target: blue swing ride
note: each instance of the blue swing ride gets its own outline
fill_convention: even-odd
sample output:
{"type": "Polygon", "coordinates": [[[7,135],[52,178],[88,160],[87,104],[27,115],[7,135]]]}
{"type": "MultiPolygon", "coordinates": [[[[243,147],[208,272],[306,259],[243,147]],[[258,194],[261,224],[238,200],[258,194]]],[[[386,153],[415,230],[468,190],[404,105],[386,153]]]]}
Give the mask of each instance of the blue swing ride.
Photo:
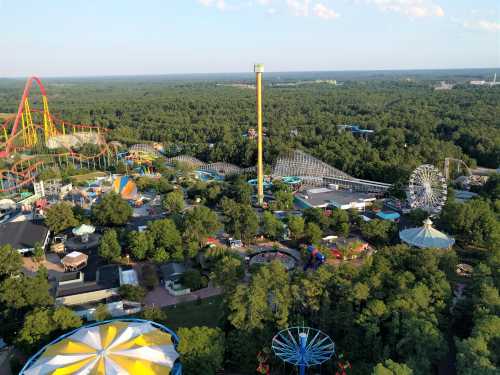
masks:
{"type": "Polygon", "coordinates": [[[329,336],[318,329],[307,327],[292,327],[279,331],[272,340],[272,348],[276,356],[280,358],[283,362],[289,363],[299,368],[300,375],[305,375],[306,368],[313,366],[319,365],[329,360],[335,352],[335,344],[329,336]]]}

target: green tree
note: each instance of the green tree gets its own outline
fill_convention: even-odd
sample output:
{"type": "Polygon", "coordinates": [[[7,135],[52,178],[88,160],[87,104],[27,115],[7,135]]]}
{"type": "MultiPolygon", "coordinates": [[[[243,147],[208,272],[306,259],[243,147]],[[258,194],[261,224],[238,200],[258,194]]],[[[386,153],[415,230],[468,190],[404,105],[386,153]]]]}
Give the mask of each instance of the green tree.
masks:
{"type": "Polygon", "coordinates": [[[321,241],[323,234],[321,228],[316,223],[312,222],[308,222],[306,225],[305,230],[305,237],[306,241],[312,244],[317,244],[321,241]]]}
{"type": "Polygon", "coordinates": [[[194,375],[200,375],[215,374],[217,370],[222,367],[224,356],[224,334],[219,328],[197,327],[191,328],[180,328],[178,331],[180,342],[178,346],[178,350],[180,354],[183,367],[186,373],[194,375]]]}
{"type": "Polygon", "coordinates": [[[333,209],[331,217],[331,227],[339,236],[348,237],[350,229],[349,219],[349,214],[347,211],[339,209],[333,209]]]}
{"type": "Polygon", "coordinates": [[[239,257],[228,255],[224,255],[216,264],[213,273],[214,282],[221,287],[222,287],[226,295],[230,295],[234,290],[244,275],[244,265],[239,257]]]}
{"type": "Polygon", "coordinates": [[[300,239],[302,236],[305,230],[305,222],[303,218],[298,216],[292,216],[288,218],[288,227],[292,236],[292,238],[296,239],[300,239]]]}
{"type": "Polygon", "coordinates": [[[142,318],[152,321],[160,323],[162,323],[166,322],[167,318],[167,316],[166,312],[159,307],[153,306],[147,306],[142,310],[141,314],[142,318]]]}
{"type": "Polygon", "coordinates": [[[384,362],[383,364],[379,363],[373,370],[372,375],[413,375],[413,370],[404,364],[400,364],[389,359],[384,362]]]}
{"type": "Polygon", "coordinates": [[[121,285],[118,291],[118,292],[123,299],[131,301],[142,302],[144,299],[146,295],[146,290],[140,286],[125,284],[126,285],[121,285]]]}
{"type": "Polygon", "coordinates": [[[173,191],[173,187],[171,183],[164,177],[160,177],[157,181],[156,188],[157,192],[161,194],[165,194],[169,193],[173,191]]]}
{"type": "Polygon", "coordinates": [[[25,350],[29,350],[33,348],[43,341],[48,341],[50,335],[54,330],[53,322],[51,318],[51,314],[49,308],[37,308],[26,315],[23,325],[16,340],[25,350]]]}
{"type": "Polygon", "coordinates": [[[363,222],[360,229],[363,236],[365,238],[376,245],[388,245],[392,240],[395,236],[397,232],[397,228],[394,222],[375,219],[368,222],[363,222]]]}
{"type": "Polygon", "coordinates": [[[132,207],[116,193],[111,192],[105,195],[104,195],[100,202],[97,203],[92,206],[92,217],[101,225],[122,225],[126,223],[132,215],[133,211],[132,207]]]}
{"type": "Polygon", "coordinates": [[[38,243],[35,243],[33,253],[33,259],[35,262],[35,263],[39,264],[43,262],[45,258],[45,252],[40,242],[36,242],[38,243]]]}
{"type": "Polygon", "coordinates": [[[100,256],[110,261],[117,261],[121,256],[121,248],[116,231],[112,229],[108,229],[104,234],[100,242],[98,251],[100,256]]]}
{"type": "Polygon", "coordinates": [[[214,236],[221,227],[221,224],[215,212],[204,206],[198,206],[186,213],[183,220],[183,238],[186,244],[187,256],[194,257],[200,247],[204,246],[206,241],[209,236],[214,236]]]}
{"type": "Polygon", "coordinates": [[[283,224],[275,215],[268,211],[265,211],[263,215],[263,229],[264,233],[268,238],[276,240],[283,234],[284,229],[283,224]]]}
{"type": "Polygon", "coordinates": [[[500,199],[500,173],[497,173],[490,175],[487,181],[483,186],[481,192],[482,195],[492,200],[496,200],[500,199]]]}
{"type": "Polygon", "coordinates": [[[421,226],[425,219],[429,216],[427,212],[424,210],[420,209],[416,208],[418,209],[411,210],[406,216],[411,226],[417,227],[421,226]]]}
{"type": "Polygon", "coordinates": [[[227,231],[237,238],[239,238],[248,243],[255,237],[259,228],[259,222],[257,214],[251,206],[244,204],[240,204],[231,199],[223,198],[222,203],[223,212],[226,218],[225,222],[226,226],[225,227],[227,231]]]}
{"type": "Polygon", "coordinates": [[[441,214],[439,224],[445,231],[457,237],[466,244],[471,244],[476,246],[494,248],[500,246],[500,222],[497,218],[497,216],[488,202],[481,199],[473,199],[462,204],[452,201],[446,204],[441,214]]]}
{"type": "Polygon", "coordinates": [[[148,258],[158,263],[165,262],[169,260],[183,260],[182,245],[182,240],[180,232],[178,231],[174,222],[168,218],[151,222],[148,226],[148,228],[145,234],[151,237],[154,245],[150,250],[148,254],[148,258]]]}
{"type": "Polygon", "coordinates": [[[108,307],[104,304],[99,304],[96,308],[94,314],[94,319],[97,321],[103,321],[108,319],[112,316],[111,315],[109,312],[108,307]]]}
{"type": "Polygon", "coordinates": [[[200,289],[203,285],[202,276],[200,272],[198,270],[194,269],[190,269],[185,272],[182,276],[181,281],[182,285],[192,290],[192,291],[200,289]]]}
{"type": "Polygon", "coordinates": [[[7,308],[11,309],[18,310],[30,307],[39,307],[48,306],[53,303],[53,299],[49,291],[50,287],[48,281],[48,275],[46,269],[42,268],[41,267],[34,277],[27,276],[22,274],[15,277],[11,277],[4,280],[0,285],[0,300],[7,308]]]}
{"type": "Polygon", "coordinates": [[[235,289],[228,302],[229,313],[229,320],[234,327],[243,330],[262,329],[267,323],[273,323],[279,328],[287,327],[290,310],[293,301],[292,294],[287,272],[283,264],[277,261],[274,261],[267,265],[260,267],[256,274],[254,274],[249,285],[239,284],[235,289]]]}
{"type": "Polygon", "coordinates": [[[293,195],[291,192],[285,191],[279,191],[274,194],[275,201],[274,202],[274,209],[279,210],[288,210],[293,208],[294,207],[293,200],[293,195]]]}
{"type": "Polygon", "coordinates": [[[157,285],[158,287],[159,283],[156,267],[152,265],[148,264],[147,264],[142,267],[141,273],[142,277],[142,284],[149,290],[153,290],[157,285]]]}
{"type": "Polygon", "coordinates": [[[53,233],[60,233],[66,229],[74,227],[78,225],[79,223],[75,217],[72,208],[70,204],[66,202],[61,202],[50,206],[46,211],[44,221],[45,223],[53,233]]]}
{"type": "Polygon", "coordinates": [[[464,340],[457,342],[457,372],[461,375],[467,375],[478,374],[493,375],[498,373],[498,369],[500,365],[500,360],[498,356],[499,343],[500,339],[500,317],[491,315],[488,315],[477,320],[471,336],[464,340]]]}
{"type": "Polygon", "coordinates": [[[147,256],[147,254],[152,252],[154,247],[154,240],[151,235],[147,232],[131,231],[128,237],[129,241],[128,245],[131,253],[134,258],[138,260],[144,260],[147,256]]]}
{"type": "Polygon", "coordinates": [[[65,307],[61,307],[54,309],[43,307],[39,307],[26,314],[22,327],[16,339],[16,343],[20,345],[25,351],[29,351],[40,346],[49,341],[54,332],[59,332],[74,328],[80,327],[82,323],[82,319],[72,311],[65,307]]]}
{"type": "Polygon", "coordinates": [[[17,274],[21,271],[22,263],[22,258],[19,252],[13,249],[11,245],[0,246],[0,282],[4,279],[17,274]]]}
{"type": "Polygon", "coordinates": [[[170,213],[181,213],[184,208],[185,204],[184,199],[184,195],[182,191],[183,190],[175,190],[171,192],[167,194],[166,194],[163,200],[163,207],[170,213]]]}
{"type": "Polygon", "coordinates": [[[246,180],[240,176],[237,176],[233,182],[229,186],[229,190],[227,195],[232,198],[238,203],[247,205],[251,205],[251,199],[253,192],[252,187],[248,184],[246,180]]]}
{"type": "Polygon", "coordinates": [[[90,224],[89,215],[88,215],[86,210],[80,206],[76,205],[72,207],[73,214],[78,223],[83,223],[90,224]]]}
{"type": "Polygon", "coordinates": [[[82,319],[73,311],[65,306],[61,306],[56,308],[53,312],[52,316],[52,320],[59,331],[60,330],[66,330],[80,327],[82,324],[82,319]]]}
{"type": "Polygon", "coordinates": [[[303,211],[303,217],[306,223],[314,223],[321,227],[322,231],[323,230],[327,229],[330,225],[331,221],[327,216],[325,216],[323,209],[319,208],[308,208],[304,210],[303,211]]]}
{"type": "Polygon", "coordinates": [[[486,259],[474,268],[473,279],[463,303],[463,311],[459,310],[460,305],[455,305],[454,314],[456,325],[472,327],[472,331],[466,330],[462,339],[455,339],[457,350],[457,373],[461,375],[484,374],[490,375],[497,374],[500,367],[500,323],[500,248],[490,250],[486,259]],[[472,311],[472,322],[470,315],[472,311]]]}

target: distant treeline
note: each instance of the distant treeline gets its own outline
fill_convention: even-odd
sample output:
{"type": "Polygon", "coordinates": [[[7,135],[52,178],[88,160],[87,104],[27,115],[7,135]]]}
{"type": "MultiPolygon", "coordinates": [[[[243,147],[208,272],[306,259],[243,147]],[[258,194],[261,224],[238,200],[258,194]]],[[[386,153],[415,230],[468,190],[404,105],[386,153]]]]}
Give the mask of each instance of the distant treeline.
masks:
{"type": "MultiPolygon", "coordinates": [[[[433,91],[436,77],[441,77],[446,71],[426,71],[424,78],[414,80],[410,74],[390,75],[386,72],[371,72],[371,77],[379,75],[386,80],[369,79],[344,82],[341,87],[325,83],[286,87],[264,86],[266,139],[265,152],[266,163],[271,164],[279,154],[294,148],[299,148],[357,177],[390,182],[404,181],[415,166],[424,162],[442,166],[445,157],[461,158],[469,164],[497,168],[500,164],[500,87],[477,87],[461,84],[448,91],[433,91]],[[361,138],[337,129],[339,124],[357,124],[363,128],[375,130],[374,134],[361,138]]],[[[244,136],[249,128],[255,127],[255,96],[251,90],[217,85],[218,80],[183,80],[175,76],[165,77],[130,77],[74,79],[52,79],[45,81],[52,113],[70,122],[100,125],[112,130],[110,136],[127,144],[135,143],[142,140],[164,142],[170,155],[186,153],[210,162],[226,161],[243,166],[254,165],[256,158],[256,143],[244,136]]],[[[20,80],[0,80],[0,113],[16,113],[24,82],[20,80]]],[[[278,73],[266,77],[268,83],[281,79],[342,79],[339,75],[321,73],[287,73],[281,77],[278,73]]],[[[484,76],[487,71],[474,70],[445,73],[458,78],[484,76]]],[[[33,95],[34,107],[41,105],[39,96],[33,95]]]]}

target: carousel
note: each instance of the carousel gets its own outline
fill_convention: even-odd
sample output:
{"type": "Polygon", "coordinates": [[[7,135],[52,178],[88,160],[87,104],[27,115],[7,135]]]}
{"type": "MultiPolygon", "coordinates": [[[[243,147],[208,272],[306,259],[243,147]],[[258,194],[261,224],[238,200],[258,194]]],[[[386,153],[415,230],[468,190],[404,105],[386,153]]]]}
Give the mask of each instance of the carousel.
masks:
{"type": "Polygon", "coordinates": [[[88,255],[77,251],[73,251],[62,258],[61,262],[64,268],[65,272],[73,272],[78,271],[87,266],[88,259],[88,255]]]}

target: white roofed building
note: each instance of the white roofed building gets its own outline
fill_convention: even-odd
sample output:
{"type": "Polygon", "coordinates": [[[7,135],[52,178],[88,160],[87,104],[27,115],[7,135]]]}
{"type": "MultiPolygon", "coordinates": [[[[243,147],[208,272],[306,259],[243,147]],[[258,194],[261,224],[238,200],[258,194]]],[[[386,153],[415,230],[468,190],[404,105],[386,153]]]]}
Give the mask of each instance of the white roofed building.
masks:
{"type": "Polygon", "coordinates": [[[400,239],[411,246],[421,248],[428,248],[449,249],[455,244],[455,239],[449,236],[432,227],[432,221],[427,217],[422,227],[406,229],[399,232],[400,239]]]}

